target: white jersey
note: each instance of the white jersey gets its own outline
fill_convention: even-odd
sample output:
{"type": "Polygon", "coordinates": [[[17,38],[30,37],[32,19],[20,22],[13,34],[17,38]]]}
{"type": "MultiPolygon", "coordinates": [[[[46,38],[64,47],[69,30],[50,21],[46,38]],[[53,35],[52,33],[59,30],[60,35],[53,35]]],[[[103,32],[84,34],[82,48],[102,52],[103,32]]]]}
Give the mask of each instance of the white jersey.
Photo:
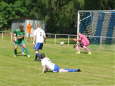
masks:
{"type": "Polygon", "coordinates": [[[34,31],[34,35],[36,43],[43,43],[44,41],[44,37],[45,39],[46,35],[43,29],[39,28],[38,28],[34,31]]]}
{"type": "Polygon", "coordinates": [[[51,60],[50,59],[45,57],[44,59],[41,59],[42,66],[46,66],[48,69],[53,70],[54,70],[54,68],[55,64],[51,62],[51,60]]]}

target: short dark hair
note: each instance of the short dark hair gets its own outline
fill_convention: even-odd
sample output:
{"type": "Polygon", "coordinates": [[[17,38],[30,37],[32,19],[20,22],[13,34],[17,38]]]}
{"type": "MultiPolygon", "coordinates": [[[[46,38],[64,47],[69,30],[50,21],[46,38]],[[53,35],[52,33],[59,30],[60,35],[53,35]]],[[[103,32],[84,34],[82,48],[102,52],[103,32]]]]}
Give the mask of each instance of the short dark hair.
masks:
{"type": "Polygon", "coordinates": [[[41,53],[41,59],[45,58],[45,54],[43,53],[41,53]]]}
{"type": "Polygon", "coordinates": [[[24,28],[24,26],[22,25],[20,25],[19,28],[24,28]]]}
{"type": "Polygon", "coordinates": [[[24,31],[24,27],[25,26],[21,25],[19,27],[21,31],[24,31]]]}

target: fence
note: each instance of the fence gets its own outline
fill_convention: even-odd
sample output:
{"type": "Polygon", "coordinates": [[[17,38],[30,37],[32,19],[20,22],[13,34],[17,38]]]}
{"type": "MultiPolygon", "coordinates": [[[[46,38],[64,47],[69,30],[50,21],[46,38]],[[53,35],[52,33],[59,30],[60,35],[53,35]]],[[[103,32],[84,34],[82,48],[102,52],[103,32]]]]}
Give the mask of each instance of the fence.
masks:
{"type": "MultiPolygon", "coordinates": [[[[67,45],[75,43],[71,40],[76,37],[78,36],[71,34],[58,34],[46,33],[48,41],[47,39],[48,44],[49,43],[54,44],[60,44],[60,42],[64,42],[64,44],[68,44],[67,45]]],[[[89,34],[88,38],[90,39],[91,43],[92,44],[96,44],[96,40],[97,42],[98,40],[97,44],[98,43],[101,45],[105,44],[109,44],[109,41],[113,40],[111,41],[113,41],[112,44],[115,44],[115,37],[111,37],[97,36],[90,36],[89,34]]],[[[7,39],[13,40],[12,39],[12,33],[7,31],[6,33],[6,31],[2,31],[1,33],[0,31],[0,38],[4,40],[7,39]]]]}
{"type": "MultiPolygon", "coordinates": [[[[88,47],[92,47],[90,48],[94,50],[98,48],[105,50],[115,51],[115,41],[113,42],[112,41],[113,44],[106,43],[105,40],[109,40],[110,42],[111,38],[113,40],[114,39],[115,40],[115,38],[115,37],[111,37],[97,36],[88,36],[89,40],[90,38],[91,45],[88,47]],[[100,44],[96,44],[95,45],[96,41],[97,41],[99,42],[96,42],[100,44]],[[101,46],[98,46],[99,45],[101,46]]],[[[73,41],[73,38],[77,37],[75,36],[77,35],[69,34],[58,34],[46,33],[47,37],[46,44],[53,44],[60,45],[61,42],[65,43],[64,44],[65,47],[66,45],[69,46],[74,46],[72,45],[76,43],[73,41]]],[[[0,40],[7,40],[11,41],[12,39],[12,33],[10,32],[3,31],[5,32],[0,32],[0,40]]]]}
{"type": "MultiPolygon", "coordinates": [[[[48,38],[53,38],[54,39],[54,44],[59,44],[62,40],[64,43],[69,45],[70,44],[74,43],[72,41],[73,38],[77,37],[76,35],[73,35],[73,34],[52,34],[52,33],[47,33],[47,36],[48,38]]],[[[97,44],[97,43],[101,45],[103,45],[103,44],[109,44],[112,43],[112,44],[115,44],[115,37],[104,37],[104,36],[91,36],[90,35],[88,37],[92,44],[97,44]],[[111,39],[113,42],[110,42],[111,39]],[[96,42],[96,41],[99,41],[99,42],[96,42]],[[113,40],[112,39],[113,39],[113,40]],[[109,43],[110,42],[110,43],[109,43]]]]}
{"type": "Polygon", "coordinates": [[[12,41],[12,33],[8,31],[0,31],[0,38],[3,39],[11,39],[12,41]]]}

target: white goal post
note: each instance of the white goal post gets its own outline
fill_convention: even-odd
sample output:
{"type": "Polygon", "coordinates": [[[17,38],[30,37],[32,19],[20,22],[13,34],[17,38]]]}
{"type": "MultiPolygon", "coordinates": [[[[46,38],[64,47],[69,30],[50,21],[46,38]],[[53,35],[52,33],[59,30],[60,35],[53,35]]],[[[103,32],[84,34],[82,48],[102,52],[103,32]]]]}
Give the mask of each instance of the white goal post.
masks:
{"type": "Polygon", "coordinates": [[[91,37],[97,37],[94,39],[92,39],[96,41],[94,42],[98,44],[102,43],[106,43],[108,44],[112,43],[115,43],[115,10],[79,10],[77,14],[78,15],[77,18],[77,33],[81,32],[82,33],[87,35],[91,37]]]}

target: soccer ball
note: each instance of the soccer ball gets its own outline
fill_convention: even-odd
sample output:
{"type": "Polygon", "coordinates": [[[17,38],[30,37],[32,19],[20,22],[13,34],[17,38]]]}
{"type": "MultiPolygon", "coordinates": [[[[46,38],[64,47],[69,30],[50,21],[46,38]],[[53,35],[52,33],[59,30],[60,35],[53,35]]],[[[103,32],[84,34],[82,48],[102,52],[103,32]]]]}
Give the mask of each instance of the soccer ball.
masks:
{"type": "Polygon", "coordinates": [[[61,46],[65,44],[64,43],[62,40],[60,43],[61,46]]]}

